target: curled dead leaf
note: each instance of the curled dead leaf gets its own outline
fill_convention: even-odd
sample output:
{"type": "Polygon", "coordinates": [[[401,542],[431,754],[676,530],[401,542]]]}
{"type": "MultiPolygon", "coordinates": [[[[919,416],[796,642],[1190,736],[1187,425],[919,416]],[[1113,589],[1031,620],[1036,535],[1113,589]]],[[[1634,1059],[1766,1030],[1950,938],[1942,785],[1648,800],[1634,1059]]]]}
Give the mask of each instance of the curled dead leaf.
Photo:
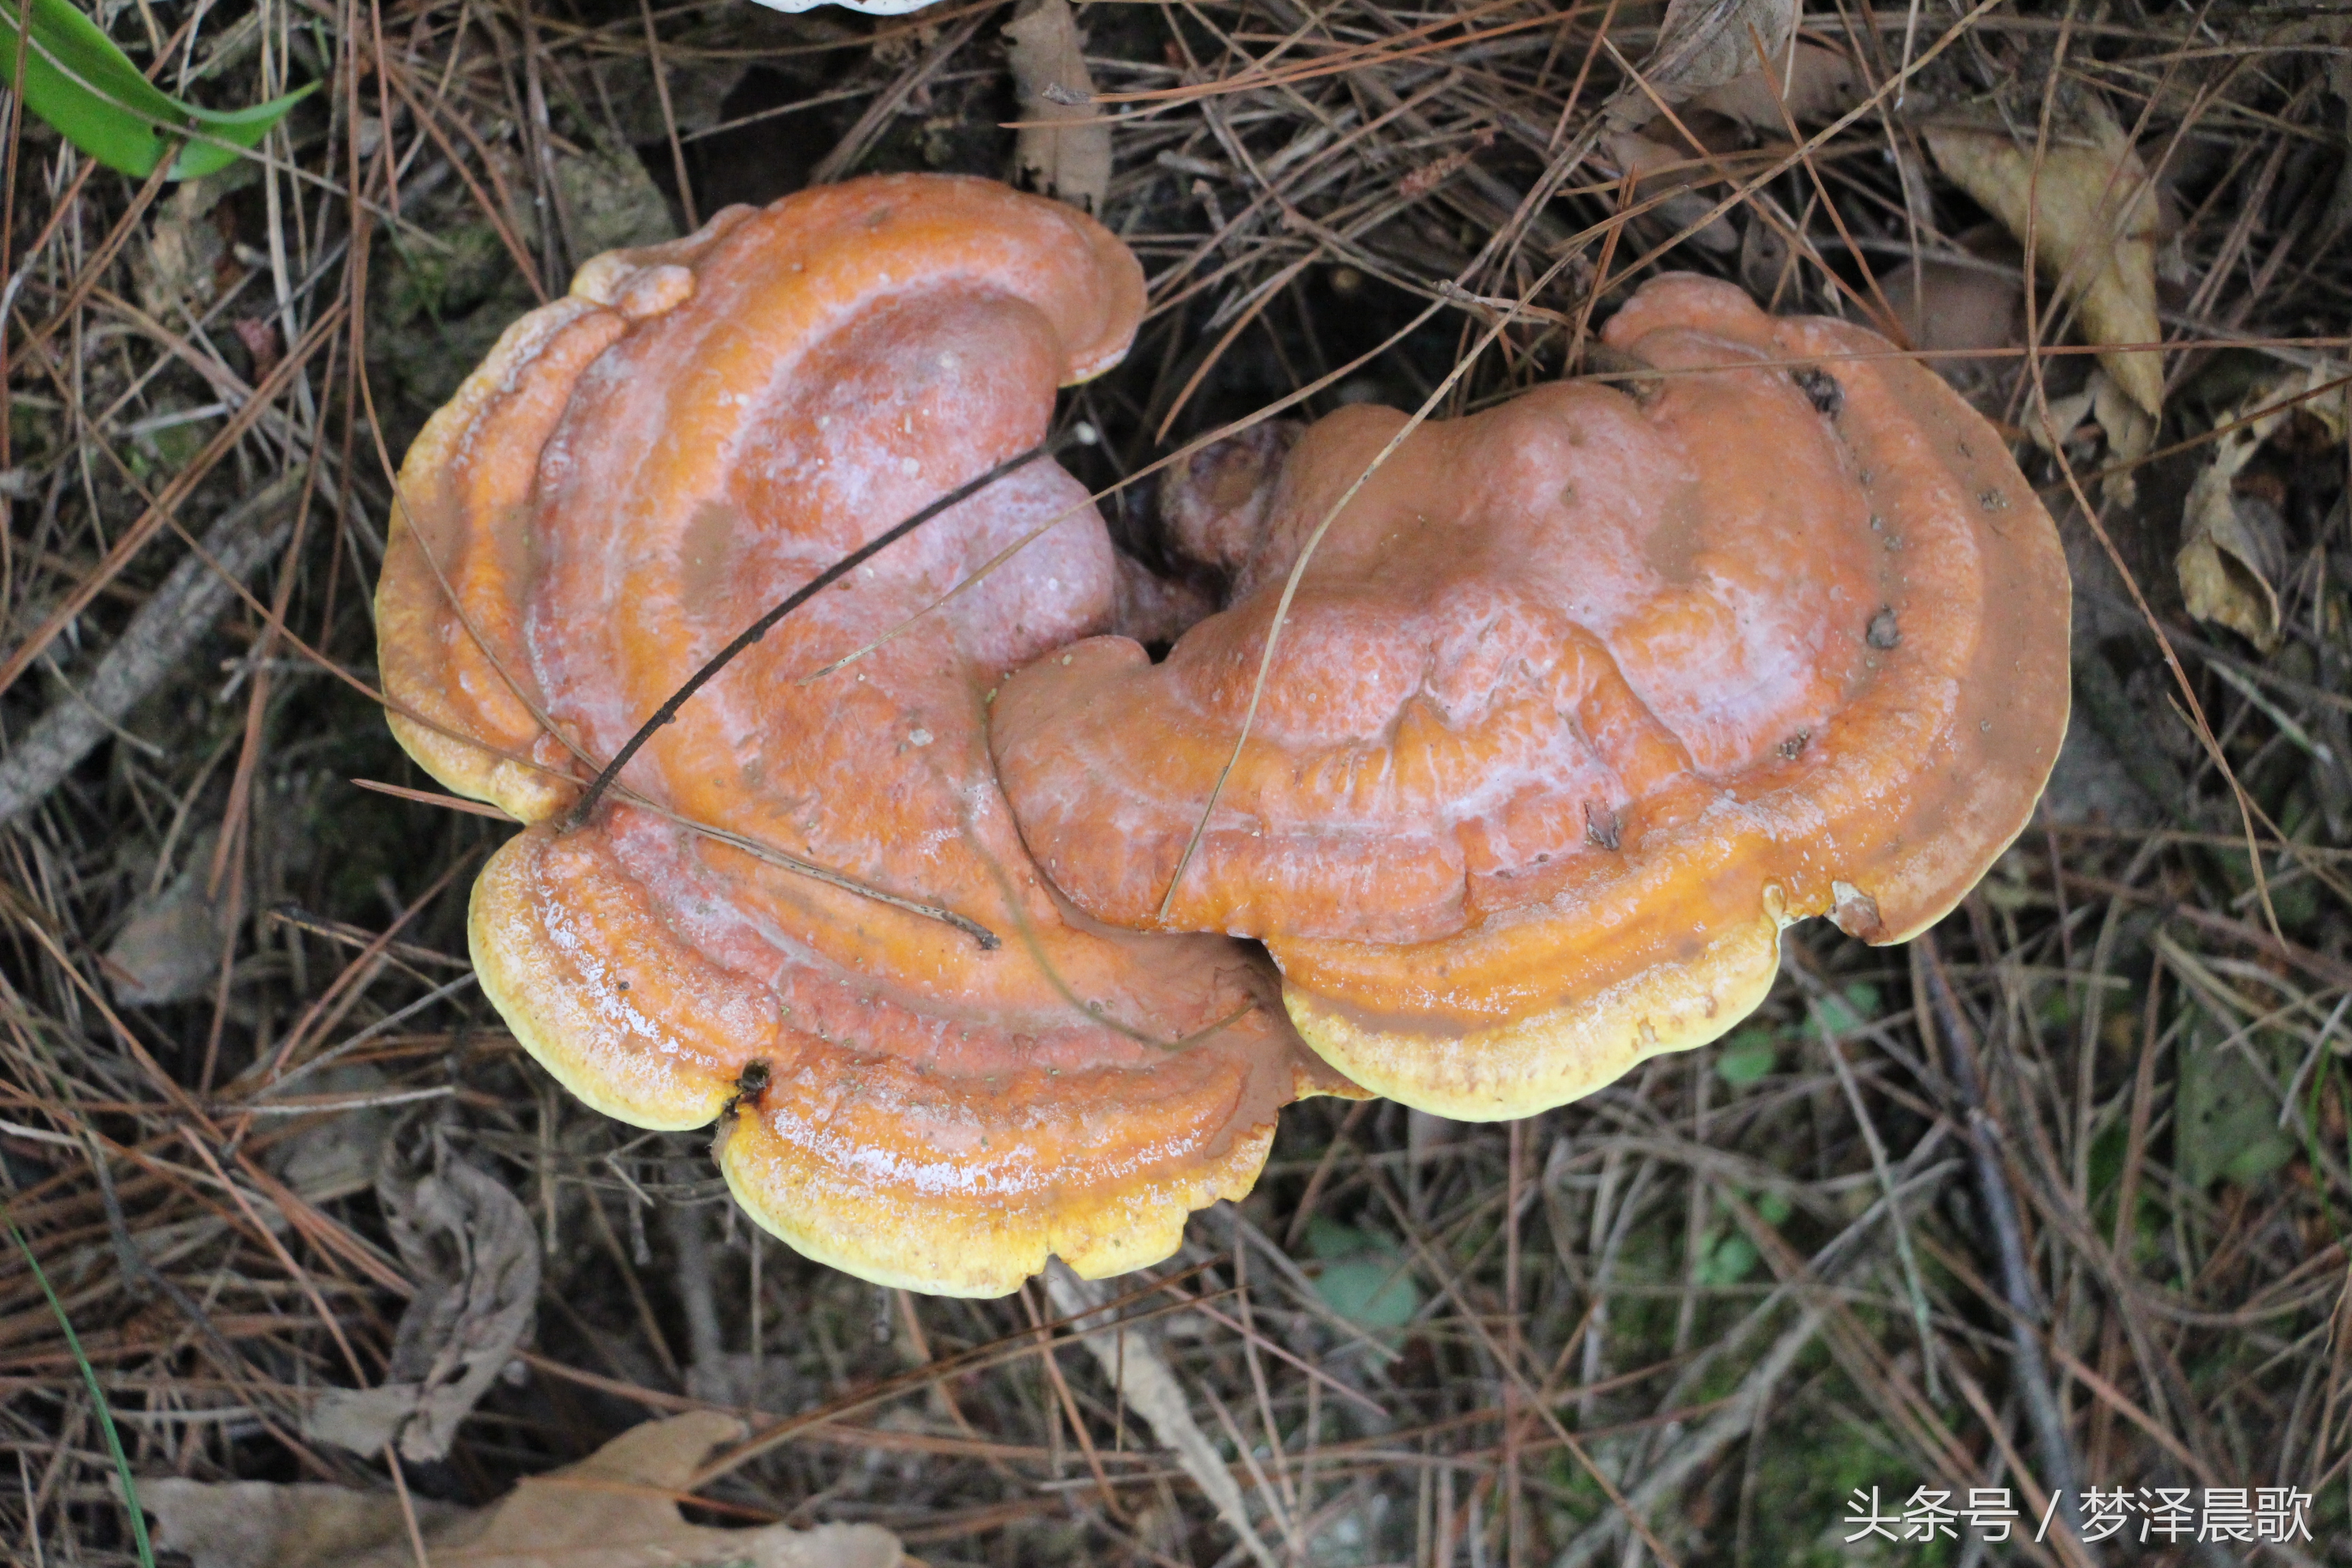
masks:
{"type": "MultiPolygon", "coordinates": [[[[282,1484],[254,1481],[206,1483],[173,1477],[142,1479],[138,1485],[140,1503],[155,1519],[155,1546],[188,1556],[194,1568],[322,1568],[362,1562],[381,1546],[406,1541],[406,1523],[398,1495],[323,1484],[282,1484]]],[[[467,1510],[421,1497],[413,1500],[421,1531],[431,1540],[467,1516],[467,1510]]]]}
{"type": "Polygon", "coordinates": [[[1111,128],[1090,100],[1095,89],[1083,55],[1083,41],[1068,0],[1022,0],[1014,17],[1004,28],[1023,124],[1015,146],[1016,183],[1092,213],[1099,209],[1108,189],[1112,165],[1111,128]]]}
{"type": "Polygon", "coordinates": [[[2094,370],[2084,386],[2075,393],[2050,399],[2042,416],[2027,419],[2026,433],[2046,454],[2065,457],[2067,447],[2088,435],[2105,442],[2104,467],[2110,470],[2101,480],[2102,491],[2118,506],[2127,508],[2137,503],[2137,484],[2132,467],[2152,448],[2158,425],[2101,367],[2094,370]]]}
{"type": "Polygon", "coordinates": [[[1849,55],[1797,38],[1792,33],[1784,47],[1774,56],[1770,69],[1750,63],[1748,70],[1725,84],[1704,91],[1695,100],[1697,107],[1726,115],[1765,135],[1785,135],[1789,120],[1801,124],[1832,119],[1855,105],[1867,92],[1866,83],[1849,55]]]}
{"type": "Polygon", "coordinates": [[[1605,121],[1614,130],[1633,129],[1647,122],[1656,112],[1654,99],[1673,105],[1742,77],[1757,68],[1759,42],[1767,59],[1780,58],[1793,35],[1799,8],[1796,0],[1669,0],[1655,48],[1638,68],[1639,80],[1626,83],[1602,110],[1605,121]]]}
{"type": "Polygon", "coordinates": [[[223,945],[226,939],[220,900],[207,895],[207,855],[199,850],[189,856],[190,866],[159,892],[142,900],[104,955],[111,989],[118,1003],[148,1005],[185,1001],[206,994],[219,973],[223,945]]]}
{"type": "Polygon", "coordinates": [[[2186,606],[2193,616],[2235,629],[2267,654],[2280,640],[2280,604],[2275,585],[2285,569],[2284,520],[2274,501],[2241,478],[2263,446],[2300,415],[2316,422],[2331,447],[2344,444],[2352,414],[2342,381],[2352,370],[2341,363],[2325,362],[2266,381],[2252,391],[2221,422],[2225,432],[2214,440],[2212,462],[2193,481],[2184,507],[2181,547],[2175,561],[2186,606]]]}
{"type": "MultiPolygon", "coordinates": [[[[1600,146],[1607,160],[1636,181],[1640,199],[1654,203],[1657,221],[1677,231],[1706,217],[1716,203],[1698,193],[1700,186],[1713,183],[1713,175],[1700,156],[1636,132],[1622,132],[1605,134],[1600,146]]],[[[1739,234],[1726,217],[1717,216],[1690,237],[1701,248],[1727,255],[1739,246],[1739,234]]]]}
{"type": "Polygon", "coordinates": [[[2282,523],[2275,511],[2257,498],[2235,496],[2227,475],[2210,468],[2193,483],[2184,511],[2183,544],[2175,563],[2187,609],[2199,619],[2217,622],[2237,631],[2267,653],[2276,647],[2279,636],[2280,606],[2273,583],[2284,564],[2282,523]]]}
{"type": "Polygon", "coordinates": [[[2101,481],[2103,491],[2119,507],[2129,508],[2137,502],[2137,475],[2132,468],[2154,447],[2158,422],[2103,367],[2094,373],[2088,386],[2092,395],[2091,413],[2105,437],[2107,467],[2118,469],[2101,481]]]}
{"type": "MultiPolygon", "coordinates": [[[[2141,160],[2110,111],[2095,99],[2085,99],[2064,128],[2054,128],[2046,147],[2021,146],[2005,129],[1930,125],[1923,134],[1941,170],[2022,242],[2029,238],[2040,270],[2079,307],[2084,337],[2097,345],[2148,343],[2162,338],[2155,295],[2157,205],[2152,183],[2141,160]]],[[[2109,351],[2099,355],[2102,366],[2147,415],[2161,416],[2163,378],[2159,354],[2109,351]]]]}
{"type": "MultiPolygon", "coordinates": [[[[739,1531],[686,1523],[677,1508],[682,1489],[713,1447],[742,1435],[742,1424],[724,1414],[698,1412],[634,1426],[576,1466],[522,1480],[501,1502],[477,1510],[413,1499],[419,1533],[430,1559],[479,1568],[667,1568],[684,1563],[729,1563],[749,1568],[896,1568],[906,1560],[897,1537],[877,1526],[833,1524],[802,1531],[779,1524],[739,1531]]],[[[249,1482],[211,1485],[172,1478],[142,1481],[140,1501],[157,1519],[156,1545],[189,1555],[197,1568],[412,1568],[417,1561],[399,1498],[339,1487],[249,1482]]]]}
{"type": "Polygon", "coordinates": [[[530,1334],[541,1270],[537,1236],[527,1210],[504,1185],[449,1152],[444,1138],[428,1135],[429,1163],[425,1170],[388,1155],[378,1169],[377,1194],[404,1263],[417,1280],[417,1292],[401,1317],[383,1384],[373,1389],[329,1391],[314,1405],[304,1425],[309,1435],[357,1452],[375,1454],[396,1437],[403,1456],[420,1462],[446,1456],[465,1418],[530,1334]]]}
{"type": "Polygon", "coordinates": [[[2091,414],[2095,389],[2087,384],[2076,393],[2049,398],[2038,416],[2027,419],[2024,429],[2035,445],[2051,457],[2062,457],[2091,414]]]}

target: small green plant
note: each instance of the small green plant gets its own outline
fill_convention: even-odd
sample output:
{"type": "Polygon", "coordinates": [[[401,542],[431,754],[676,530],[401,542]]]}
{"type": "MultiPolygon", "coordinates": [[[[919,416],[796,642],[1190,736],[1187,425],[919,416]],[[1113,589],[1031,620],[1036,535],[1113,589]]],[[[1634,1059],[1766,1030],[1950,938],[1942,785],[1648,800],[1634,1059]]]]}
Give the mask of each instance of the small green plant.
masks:
{"type": "Polygon", "coordinates": [[[137,1556],[143,1568],[154,1568],[155,1560],[127,1456],[92,1364],[85,1354],[71,1322],[31,1246],[13,1218],[0,1207],[0,1222],[5,1222],[9,1237],[27,1264],[62,1331],[68,1348],[87,1386],[121,1487],[137,1556]]]}
{"type": "Polygon", "coordinates": [[[98,26],[66,0],[29,0],[31,50],[19,50],[26,0],[17,5],[0,6],[0,79],[12,87],[21,79],[26,107],[99,163],[131,176],[145,178],[176,147],[167,177],[184,181],[219,171],[260,140],[298,101],[316,89],[316,83],[257,106],[228,112],[205,110],[185,103],[156,88],[98,26]]]}
{"type": "Polygon", "coordinates": [[[1738,1088],[1755,1082],[1775,1071],[1779,1060],[1775,1032],[1768,1026],[1750,1026],[1732,1033],[1717,1054],[1715,1071],[1725,1082],[1738,1088]]]}
{"type": "Polygon", "coordinates": [[[1316,1281],[1318,1293],[1339,1315],[1375,1333],[1398,1331],[1412,1321],[1422,1303],[1422,1294],[1395,1244],[1382,1237],[1318,1216],[1309,1223],[1307,1237],[1309,1252],[1324,1263],[1316,1281]]]}
{"type": "Polygon", "coordinates": [[[1881,998],[1878,987],[1867,982],[1855,982],[1845,986],[1841,994],[1822,998],[1818,1005],[1820,1016],[1825,1026],[1835,1033],[1842,1034],[1859,1028],[1879,1014],[1881,998]]]}

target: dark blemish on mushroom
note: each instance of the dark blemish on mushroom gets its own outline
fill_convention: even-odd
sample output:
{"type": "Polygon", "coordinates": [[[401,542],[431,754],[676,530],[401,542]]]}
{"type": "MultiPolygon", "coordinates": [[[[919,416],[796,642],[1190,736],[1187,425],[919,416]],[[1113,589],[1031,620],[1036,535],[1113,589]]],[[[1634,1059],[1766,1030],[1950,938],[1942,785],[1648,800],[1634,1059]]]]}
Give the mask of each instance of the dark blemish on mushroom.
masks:
{"type": "Polygon", "coordinates": [[[1587,800],[1582,807],[1587,842],[1594,846],[1611,851],[1617,851],[1621,846],[1621,832],[1618,816],[1612,808],[1587,800]]]}
{"type": "Polygon", "coordinates": [[[1843,405],[1843,388],[1833,376],[1818,367],[1802,367],[1792,372],[1792,379],[1820,415],[1833,419],[1841,414],[1843,405]]]}
{"type": "Polygon", "coordinates": [[[2006,498],[1998,489],[1989,489],[1980,493],[1978,499],[1980,509],[1990,512],[2006,511],[2009,504],[2006,498]]]}
{"type": "Polygon", "coordinates": [[[1810,729],[1801,729],[1780,743],[1777,749],[1779,754],[1784,761],[1793,761],[1803,752],[1811,740],[1810,729]]]}
{"type": "Polygon", "coordinates": [[[630,984],[626,980],[618,981],[618,989],[625,993],[630,991],[630,984]]]}
{"type": "Polygon", "coordinates": [[[1901,638],[1895,614],[1890,607],[1882,607],[1871,620],[1866,630],[1866,640],[1872,647],[1883,650],[1892,649],[1899,646],[1901,638]]]}
{"type": "Polygon", "coordinates": [[[736,1116],[744,1101],[756,1102],[771,1082],[771,1067],[767,1060],[761,1058],[747,1062],[733,1087],[733,1091],[721,1108],[720,1116],[722,1122],[736,1116]]]}

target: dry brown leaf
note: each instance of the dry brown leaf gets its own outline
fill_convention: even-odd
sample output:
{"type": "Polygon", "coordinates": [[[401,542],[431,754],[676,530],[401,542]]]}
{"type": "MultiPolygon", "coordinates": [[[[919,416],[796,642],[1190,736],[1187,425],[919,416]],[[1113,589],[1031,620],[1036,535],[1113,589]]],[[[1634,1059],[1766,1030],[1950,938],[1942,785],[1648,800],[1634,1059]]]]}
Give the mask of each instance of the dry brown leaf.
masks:
{"type": "MultiPolygon", "coordinates": [[[[732,1531],[688,1524],[677,1510],[677,1493],[714,1446],[741,1436],[742,1424],[720,1413],[698,1412],[631,1428],[577,1466],[521,1481],[504,1501],[472,1510],[415,1499],[418,1528],[434,1568],[668,1568],[689,1563],[725,1563],[748,1568],[897,1568],[905,1559],[896,1536],[872,1525],[828,1525],[804,1531],[780,1525],[732,1531]]],[[[167,1478],[141,1483],[141,1501],[157,1519],[156,1546],[190,1554],[197,1568],[413,1568],[416,1558],[398,1497],[329,1486],[237,1483],[215,1486],[167,1478]]]]}
{"type": "MultiPolygon", "coordinates": [[[[1677,231],[1706,216],[1716,203],[1698,194],[1696,186],[1713,183],[1707,167],[1694,154],[1636,132],[1623,132],[1604,134],[1601,145],[1603,155],[1623,174],[1634,177],[1641,199],[1655,201],[1654,212],[1659,221],[1677,231]]],[[[1727,218],[1717,215],[1690,237],[1702,248],[1727,255],[1739,246],[1739,234],[1727,218]]]]}
{"type": "MultiPolygon", "coordinates": [[[[2054,131],[2038,163],[2032,146],[2020,146],[2003,128],[1926,127],[1927,144],[1942,170],[2023,242],[2029,231],[2039,268],[2079,305],[2084,336],[2095,344],[2145,343],[2161,340],[2155,292],[2157,202],[2145,166],[2110,112],[2095,100],[2086,100],[2065,131],[2054,131]]],[[[2163,375],[2160,356],[2153,353],[2108,353],[2099,355],[2102,365],[2147,414],[2161,415],[2163,375]]]]}
{"type": "MultiPolygon", "coordinates": [[[[394,1492],[372,1493],[332,1485],[251,1482],[207,1483],[169,1477],[142,1479],[138,1484],[139,1503],[155,1519],[155,1547],[189,1555],[195,1568],[318,1568],[352,1563],[386,1544],[406,1542],[406,1523],[399,1499],[394,1492]]],[[[451,1504],[413,1499],[420,1527],[429,1537],[465,1519],[469,1511],[451,1504]]]]}
{"type": "Polygon", "coordinates": [[[224,940],[220,905],[206,894],[207,857],[200,849],[189,855],[190,867],[158,893],[142,900],[104,955],[111,989],[119,1004],[147,1005],[185,1001],[206,994],[218,975],[224,940]]]}
{"type": "Polygon", "coordinates": [[[2256,413],[2352,373],[2352,368],[2336,362],[2324,362],[2263,384],[2249,394],[2221,423],[2238,425],[2213,442],[2213,460],[2193,481],[2183,510],[2183,544],[2175,562],[2186,605],[2192,616],[2230,626],[2268,653],[2279,644],[2281,610],[2275,585],[2285,567],[2284,521],[2275,506],[2257,494],[2240,494],[2235,480],[2265,442],[2298,410],[2320,421],[2332,442],[2341,444],[2352,424],[2352,410],[2343,386],[2285,409],[2256,413]]]}
{"type": "MultiPolygon", "coordinates": [[[[2152,448],[2157,424],[2102,368],[2094,370],[2083,387],[2074,394],[2050,398],[2043,416],[2027,419],[2026,433],[2046,454],[2063,458],[2065,447],[2089,421],[2105,442],[2105,464],[2114,466],[2134,464],[2152,448]]],[[[2120,507],[2131,507],[2137,500],[2135,475],[2126,468],[2102,480],[2103,490],[2120,507]]]]}
{"type": "MultiPolygon", "coordinates": [[[[2088,385],[2092,395],[2091,414],[2105,436],[2107,466],[2135,465],[2154,447],[2158,423],[2103,367],[2094,372],[2088,385]]],[[[2137,474],[2126,466],[2122,470],[2101,481],[2102,492],[2117,506],[2128,509],[2137,503],[2137,474]]]]}
{"type": "Polygon", "coordinates": [[[1780,58],[1794,32],[1799,7],[1796,0],[1669,0],[1655,49],[1639,68],[1640,80],[1619,89],[1603,112],[1612,129],[1631,129],[1647,122],[1657,111],[1653,97],[1672,105],[1730,82],[1757,68],[1759,40],[1766,58],[1780,58]]]}
{"type": "Polygon", "coordinates": [[[2184,510],[2182,547],[2176,558],[2176,568],[2187,608],[2197,618],[2226,625],[2268,653],[2278,642],[2281,607],[2273,583],[2284,565],[2284,543],[2276,513],[2258,500],[2234,495],[2229,479],[2216,468],[2208,469],[2192,485],[2184,510]]]}
{"type": "MultiPolygon", "coordinates": [[[[280,1180],[310,1203],[322,1203],[372,1189],[382,1169],[382,1155],[395,1123],[395,1111],[380,1105],[358,1105],[327,1113],[332,1118],[310,1122],[299,1135],[269,1144],[262,1152],[265,1163],[280,1180]]],[[[393,1079],[371,1063],[338,1063],[294,1079],[293,1094],[358,1102],[384,1096],[393,1087],[393,1079]]]]}
{"type": "Polygon", "coordinates": [[[1048,122],[1025,124],[1018,133],[1015,151],[1016,184],[1055,196],[1088,213],[1098,211],[1108,189],[1112,165],[1111,127],[1089,101],[1095,89],[1083,55],[1083,41],[1068,0],[1022,0],[1013,20],[1004,27],[1022,121],[1048,122]]]}
{"type": "Polygon", "coordinates": [[[2024,430],[2032,440],[2047,455],[2063,458],[2067,444],[2086,418],[2090,418],[2095,395],[2094,388],[2087,384],[2076,393],[2049,399],[2039,416],[2027,419],[2024,430]]]}
{"type": "Polygon", "coordinates": [[[216,270],[228,247],[210,213],[225,194],[226,177],[187,182],[155,207],[155,216],[143,228],[144,244],[134,247],[130,258],[133,288],[142,308],[160,321],[173,321],[183,309],[198,315],[216,292],[216,270]]]}
{"type": "Polygon", "coordinates": [[[384,1384],[371,1390],[331,1390],[314,1405],[304,1426],[308,1435],[354,1451],[374,1454],[396,1437],[403,1456],[417,1462],[446,1457],[465,1417],[509,1361],[531,1327],[541,1273],[537,1236],[529,1213],[507,1187],[451,1153],[438,1133],[429,1133],[426,1169],[387,1156],[377,1172],[377,1194],[394,1240],[419,1289],[400,1320],[384,1384]]]}
{"type": "Polygon", "coordinates": [[[1866,84],[1848,54],[1798,39],[1791,34],[1785,47],[1775,56],[1769,71],[1752,64],[1741,76],[1696,96],[1696,106],[1726,115],[1768,135],[1785,135],[1790,119],[1801,123],[1829,120],[1853,107],[1866,94],[1866,84]],[[1789,119],[1781,114],[1784,102],[1789,119]]]}

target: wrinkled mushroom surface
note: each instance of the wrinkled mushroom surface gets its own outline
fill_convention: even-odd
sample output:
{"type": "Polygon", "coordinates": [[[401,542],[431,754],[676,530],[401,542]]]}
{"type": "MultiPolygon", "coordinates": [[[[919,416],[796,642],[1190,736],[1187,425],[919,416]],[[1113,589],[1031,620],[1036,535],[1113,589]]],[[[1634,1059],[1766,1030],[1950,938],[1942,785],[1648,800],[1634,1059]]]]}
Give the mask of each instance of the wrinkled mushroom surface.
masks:
{"type": "Polygon", "coordinates": [[[1946,913],[2025,824],[2060,744],[2067,709],[2068,580],[2054,529],[1990,427],[1937,379],[1868,331],[1825,319],[1772,320],[1730,285],[1684,277],[1650,283],[1607,326],[1607,344],[1657,375],[1541,386],[1490,411],[1415,430],[1339,514],[1297,582],[1254,723],[1180,878],[1177,871],[1241,731],[1278,600],[1305,542],[1406,420],[1394,410],[1352,406],[1320,422],[1278,463],[1244,453],[1176,509],[1179,532],[1238,567],[1232,606],[1191,629],[1157,666],[1123,638],[1095,638],[1022,671],[993,705],[992,749],[1024,835],[1048,874],[1085,910],[1124,927],[1261,937],[1281,967],[1291,1016],[1323,1058],[1370,1089],[1465,1120],[1519,1116],[1591,1092],[1647,1056],[1714,1039],[1762,1000],[1777,970],[1780,929],[1823,913],[1868,942],[1904,941],[1946,913]]]}
{"type": "Polygon", "coordinates": [[[809,190],[762,211],[730,208],[689,239],[589,262],[568,297],[520,321],[408,454],[378,604],[383,666],[401,742],[440,779],[532,825],[496,854],[475,888],[469,931],[482,984],[526,1048],[588,1104],[640,1127],[684,1129],[723,1120],[718,1158],[744,1207],[806,1255],[885,1284],[952,1294],[1002,1294],[1055,1254],[1097,1277],[1167,1256],[1190,1210],[1252,1185],[1281,1103],[1338,1079],[1297,1045],[1259,962],[1223,937],[1140,938],[1076,915],[1035,872],[998,791],[984,739],[987,700],[1003,671],[1110,623],[1113,552],[1083,489],[1050,460],[1030,463],[886,551],[737,658],[631,763],[621,783],[673,816],[614,797],[584,826],[563,822],[584,778],[736,632],[844,553],[1044,436],[1058,386],[1098,373],[1125,352],[1143,302],[1139,268],[1107,230],[1065,207],[974,180],[903,175],[809,190]],[[799,679],[900,623],[1042,521],[1068,520],[939,613],[838,675],[799,679]],[[980,922],[1001,944],[777,865],[778,851],[980,922]]]}

